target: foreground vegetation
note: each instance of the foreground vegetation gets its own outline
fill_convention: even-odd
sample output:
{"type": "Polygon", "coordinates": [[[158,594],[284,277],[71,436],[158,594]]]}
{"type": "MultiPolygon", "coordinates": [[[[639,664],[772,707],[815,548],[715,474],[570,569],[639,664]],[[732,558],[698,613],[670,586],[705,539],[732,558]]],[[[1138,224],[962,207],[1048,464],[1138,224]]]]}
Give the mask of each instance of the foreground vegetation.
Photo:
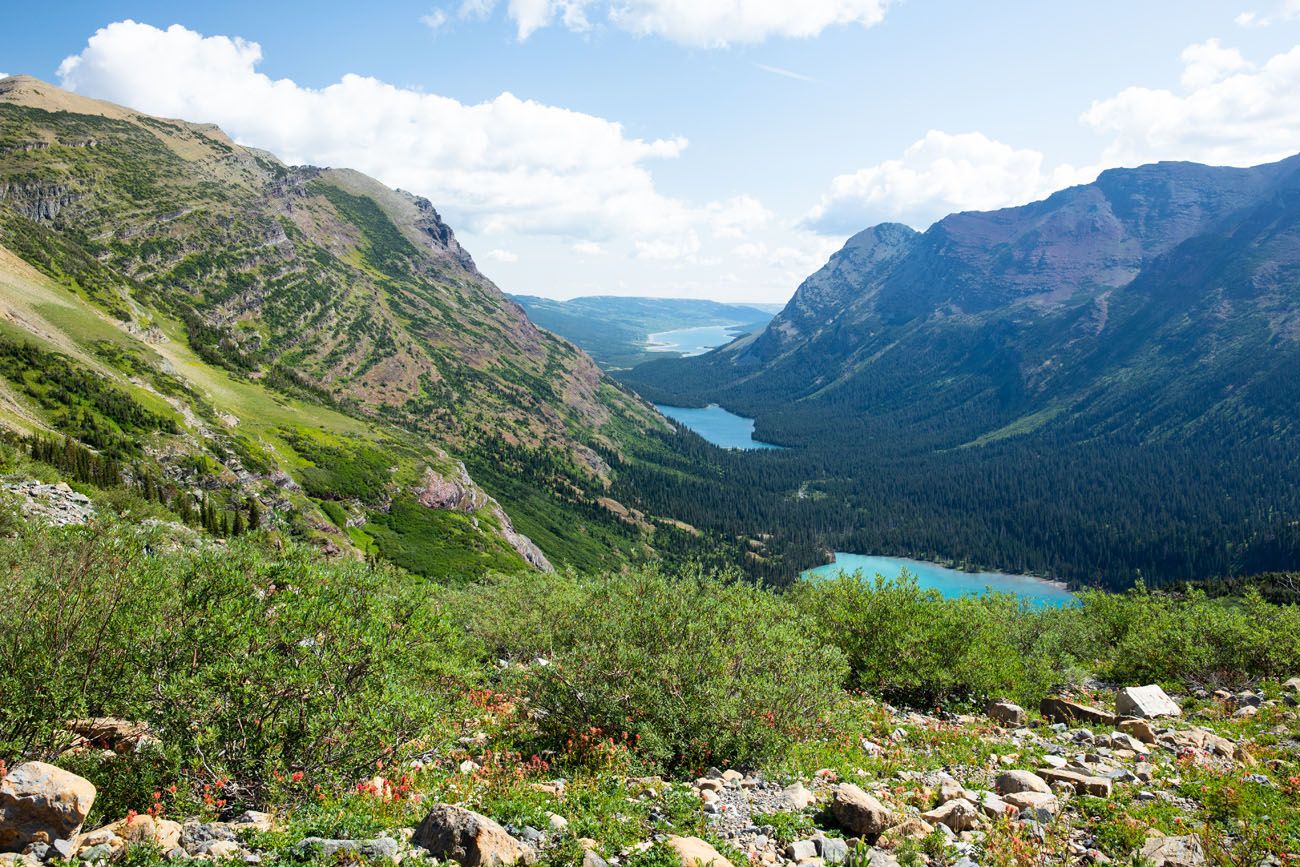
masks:
{"type": "MultiPolygon", "coordinates": [[[[706,833],[705,817],[691,792],[664,783],[648,797],[636,780],[649,773],[684,782],[715,766],[761,770],[773,779],[812,778],[816,772],[884,779],[902,770],[977,767],[1008,751],[986,727],[932,723],[907,747],[866,754],[862,739],[886,743],[900,721],[880,700],[943,711],[979,711],[989,699],[1010,697],[1031,705],[1048,693],[1105,682],[1159,682],[1175,693],[1275,682],[1300,671],[1300,609],[1266,603],[1255,594],[1212,600],[1200,593],[1083,594],[1074,608],[1036,609],[996,596],[947,601],[908,582],[848,577],[776,593],[723,575],[638,569],[596,576],[505,577],[455,586],[436,584],[387,565],[323,560],[314,550],[264,531],[219,543],[177,524],[141,522],[125,499],[104,505],[96,525],[55,529],[10,516],[0,547],[0,569],[8,603],[0,613],[0,756],[10,767],[32,757],[58,762],[93,781],[101,790],[90,825],[149,809],[175,816],[229,816],[246,808],[277,809],[292,826],[287,835],[355,836],[418,822],[418,801],[452,799],[512,823],[545,827],[546,813],[563,809],[576,837],[595,837],[612,854],[665,828],[706,833]],[[128,756],[68,750],[67,719],[108,715],[147,722],[158,743],[128,756]],[[363,785],[380,768],[395,768],[404,797],[375,798],[363,785]],[[563,796],[532,783],[567,778],[563,796]]],[[[1264,783],[1242,786],[1241,773],[1199,768],[1181,779],[1198,811],[1179,822],[1232,834],[1243,817],[1268,812],[1284,852],[1300,847],[1300,808],[1281,794],[1297,782],[1296,724],[1271,711],[1248,719],[1224,718],[1206,706],[1220,732],[1256,742],[1264,783]]],[[[1132,821],[1171,824],[1175,816],[1118,798],[1082,817],[1114,857],[1132,848],[1132,821]]],[[[545,857],[568,864],[582,849],[557,845],[545,857]]],[[[795,816],[796,830],[818,820],[795,816]]]]}

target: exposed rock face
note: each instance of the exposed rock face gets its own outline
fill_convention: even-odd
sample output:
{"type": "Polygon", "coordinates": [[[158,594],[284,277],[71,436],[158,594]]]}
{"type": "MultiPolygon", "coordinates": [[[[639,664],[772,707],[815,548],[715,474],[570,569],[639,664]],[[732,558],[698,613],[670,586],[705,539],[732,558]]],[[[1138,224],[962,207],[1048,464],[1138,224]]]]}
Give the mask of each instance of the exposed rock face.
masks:
{"type": "Polygon", "coordinates": [[[0,783],[0,851],[20,851],[30,843],[41,841],[47,843],[71,838],[79,830],[95,799],[96,789],[88,780],[49,764],[38,762],[29,762],[13,767],[0,783]]]}
{"type": "Polygon", "coordinates": [[[1181,709],[1158,685],[1153,684],[1145,686],[1124,688],[1118,692],[1116,700],[1116,711],[1118,715],[1146,719],[1165,717],[1180,717],[1182,713],[1181,709]]]}
{"type": "Polygon", "coordinates": [[[683,867],[733,867],[730,861],[725,858],[709,843],[697,837],[690,837],[670,836],[666,843],[677,852],[683,867]]]}
{"type": "Polygon", "coordinates": [[[437,857],[454,860],[464,867],[496,867],[513,864],[528,857],[525,848],[492,819],[461,807],[441,804],[431,810],[417,828],[411,842],[428,850],[437,857]]]}
{"type": "Polygon", "coordinates": [[[77,492],[64,482],[45,484],[34,479],[4,484],[3,488],[18,497],[20,507],[25,514],[37,517],[57,526],[80,525],[87,523],[96,514],[93,505],[88,497],[77,492]]]}
{"type": "Polygon", "coordinates": [[[873,841],[889,828],[901,821],[900,817],[889,810],[878,800],[854,784],[842,784],[835,787],[832,797],[831,810],[836,819],[847,831],[873,841]]]}
{"type": "Polygon", "coordinates": [[[458,462],[456,476],[452,478],[443,477],[429,467],[414,491],[417,501],[428,508],[451,510],[470,513],[489,506],[492,514],[500,525],[502,538],[532,567],[544,572],[553,572],[554,568],[540,548],[527,537],[515,529],[509,517],[499,503],[480,488],[470,476],[463,463],[458,462]]]}

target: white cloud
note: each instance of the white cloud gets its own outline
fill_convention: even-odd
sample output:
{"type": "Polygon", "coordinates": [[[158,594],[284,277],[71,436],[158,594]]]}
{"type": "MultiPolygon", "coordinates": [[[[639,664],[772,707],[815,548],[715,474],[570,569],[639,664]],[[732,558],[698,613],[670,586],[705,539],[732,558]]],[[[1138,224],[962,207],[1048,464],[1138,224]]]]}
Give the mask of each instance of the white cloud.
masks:
{"type": "Polygon", "coordinates": [[[1234,23],[1243,28],[1269,28],[1279,19],[1292,19],[1300,17],[1300,0],[1282,0],[1274,14],[1262,14],[1255,10],[1245,11],[1234,17],[1234,23]]]}
{"type": "Polygon", "coordinates": [[[574,243],[571,248],[576,253],[580,255],[601,255],[605,252],[603,247],[599,244],[589,241],[580,241],[574,243]]]}
{"type": "MultiPolygon", "coordinates": [[[[517,26],[519,39],[526,39],[537,30],[558,23],[576,32],[590,29],[593,15],[608,21],[611,25],[637,35],[662,37],[681,44],[702,47],[720,47],[738,43],[758,43],[774,37],[795,38],[815,37],[829,27],[847,25],[874,26],[882,21],[890,0],[691,0],[508,0],[507,12],[517,26]]],[[[484,15],[496,4],[490,0],[466,0],[484,15]]]]}
{"type": "Polygon", "coordinates": [[[58,72],[64,87],[160,115],[215,122],[241,142],[269,149],[289,162],[350,167],[431,198],[458,227],[483,234],[508,233],[561,236],[596,241],[622,237],[629,250],[634,240],[665,243],[682,250],[698,245],[696,229],[709,228],[725,234],[743,230],[765,212],[752,198],[699,207],[658,193],[646,163],[679,156],[688,145],[684,138],[641,139],[628,136],[617,122],[504,94],[474,105],[352,74],[322,89],[304,87],[289,79],[273,79],[255,70],[263,55],[259,44],[236,37],[206,36],[176,25],[164,30],[126,20],[96,31],[80,53],[65,59],[58,72]]]}
{"type": "Polygon", "coordinates": [[[1253,68],[1252,64],[1241,55],[1240,51],[1234,48],[1224,48],[1218,38],[1212,38],[1203,43],[1190,45],[1180,54],[1184,65],[1181,82],[1185,88],[1192,89],[1202,88],[1222,80],[1231,74],[1253,68]]]}
{"type": "Polygon", "coordinates": [[[1183,159],[1222,165],[1253,165],[1294,154],[1300,147],[1300,46],[1276,55],[1261,65],[1251,64],[1235,50],[1222,48],[1217,39],[1184,50],[1183,93],[1136,86],[1094,103],[1082,116],[1082,122],[1111,138],[1102,158],[1107,165],[1132,165],[1147,161],[1183,159]]]}
{"type": "Polygon", "coordinates": [[[464,19],[474,18],[481,19],[487,18],[491,13],[497,0],[463,0],[459,8],[458,15],[464,19]]]}
{"type": "Polygon", "coordinates": [[[436,34],[448,21],[448,16],[445,10],[439,8],[435,8],[428,13],[420,17],[420,22],[436,34]]]}
{"type": "Polygon", "coordinates": [[[509,250],[501,249],[493,249],[486,255],[492,260],[504,263],[516,263],[519,259],[519,255],[509,250]]]}
{"type": "Polygon", "coordinates": [[[901,159],[889,160],[833,179],[829,190],[805,220],[805,225],[824,234],[847,234],[884,221],[902,222],[922,229],[941,217],[961,210],[986,210],[1029,202],[1061,187],[1091,178],[1088,170],[1065,166],[1047,169],[1043,153],[1029,149],[1017,149],[977,132],[955,134],[934,130],[907,148],[901,159]]]}

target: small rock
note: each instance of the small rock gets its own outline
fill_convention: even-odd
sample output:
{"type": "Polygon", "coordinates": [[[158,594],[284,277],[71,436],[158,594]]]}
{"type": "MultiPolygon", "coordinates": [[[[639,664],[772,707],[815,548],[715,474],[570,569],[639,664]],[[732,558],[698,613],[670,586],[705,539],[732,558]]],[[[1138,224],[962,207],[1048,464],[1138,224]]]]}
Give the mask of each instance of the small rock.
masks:
{"type": "Polygon", "coordinates": [[[840,864],[848,861],[849,848],[844,839],[823,837],[815,838],[819,856],[828,864],[840,864]]]}
{"type": "Polygon", "coordinates": [[[818,857],[818,848],[816,844],[812,839],[790,843],[786,848],[784,853],[786,858],[797,863],[808,861],[814,858],[818,857]]]}
{"type": "Polygon", "coordinates": [[[980,814],[978,809],[968,801],[963,799],[949,801],[935,809],[922,814],[923,818],[931,824],[943,824],[955,832],[967,831],[976,828],[980,823],[980,814]]]}
{"type": "Polygon", "coordinates": [[[1039,771],[1039,775],[1050,783],[1062,783],[1073,787],[1078,793],[1092,795],[1098,797],[1110,797],[1112,784],[1109,778],[1093,776],[1087,773],[1066,769],[1057,769],[1047,768],[1039,771]]]}
{"type": "Polygon", "coordinates": [[[1059,697],[1049,697],[1043,699],[1040,705],[1040,712],[1043,717],[1061,724],[1067,724],[1079,721],[1112,727],[1115,725],[1115,715],[1099,709],[1084,705],[1059,697]]]}
{"type": "Polygon", "coordinates": [[[367,840],[329,839],[314,837],[302,839],[295,847],[299,852],[310,858],[322,858],[340,862],[354,862],[360,859],[397,861],[398,857],[398,844],[395,839],[384,837],[367,840]]]}
{"type": "Polygon", "coordinates": [[[1028,722],[1028,716],[1025,710],[1019,706],[1009,701],[995,701],[987,707],[986,713],[989,717],[1003,726],[1013,728],[1023,726],[1028,722]]]}
{"type": "Polygon", "coordinates": [[[795,782],[782,790],[781,797],[794,811],[801,811],[816,803],[816,796],[800,782],[795,782]]]}

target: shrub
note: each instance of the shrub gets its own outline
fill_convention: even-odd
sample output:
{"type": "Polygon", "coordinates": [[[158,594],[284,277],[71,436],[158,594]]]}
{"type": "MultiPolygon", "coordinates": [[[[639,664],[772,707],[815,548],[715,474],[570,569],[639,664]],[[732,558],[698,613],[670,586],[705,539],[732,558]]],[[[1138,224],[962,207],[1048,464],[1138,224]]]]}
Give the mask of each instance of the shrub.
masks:
{"type": "Polygon", "coordinates": [[[0,617],[0,758],[53,757],[59,752],[57,731],[70,716],[112,715],[151,722],[175,771],[196,770],[200,778],[229,780],[228,792],[240,801],[257,802],[276,771],[302,771],[317,782],[352,782],[376,760],[427,746],[442,731],[440,715],[454,710],[446,700],[474,679],[461,643],[421,581],[392,569],[321,561],[315,552],[292,544],[277,552],[253,539],[180,551],[164,530],[144,531],[109,522],[88,528],[50,529],[27,525],[16,539],[0,539],[0,578],[8,598],[0,617]]]}
{"type": "Polygon", "coordinates": [[[506,579],[461,593],[458,601],[473,630],[493,653],[521,662],[510,669],[510,684],[527,696],[540,717],[541,732],[551,748],[597,751],[629,745],[636,753],[662,768],[699,770],[710,764],[735,765],[756,762],[776,755],[796,737],[814,730],[837,698],[846,670],[840,652],[819,642],[808,625],[778,597],[762,589],[694,571],[672,577],[650,567],[587,579],[564,574],[543,582],[532,576],[506,579]]]}
{"type": "Polygon", "coordinates": [[[935,590],[924,590],[907,574],[895,581],[855,574],[814,582],[802,582],[788,594],[794,605],[814,623],[822,640],[842,649],[852,669],[852,685],[868,692],[921,707],[943,702],[981,703],[1002,695],[1025,698],[1045,691],[1062,677],[1069,661],[1058,651],[1057,637],[1044,618],[1050,615],[1035,610],[1011,596],[994,594],[946,600],[935,590]]]}

